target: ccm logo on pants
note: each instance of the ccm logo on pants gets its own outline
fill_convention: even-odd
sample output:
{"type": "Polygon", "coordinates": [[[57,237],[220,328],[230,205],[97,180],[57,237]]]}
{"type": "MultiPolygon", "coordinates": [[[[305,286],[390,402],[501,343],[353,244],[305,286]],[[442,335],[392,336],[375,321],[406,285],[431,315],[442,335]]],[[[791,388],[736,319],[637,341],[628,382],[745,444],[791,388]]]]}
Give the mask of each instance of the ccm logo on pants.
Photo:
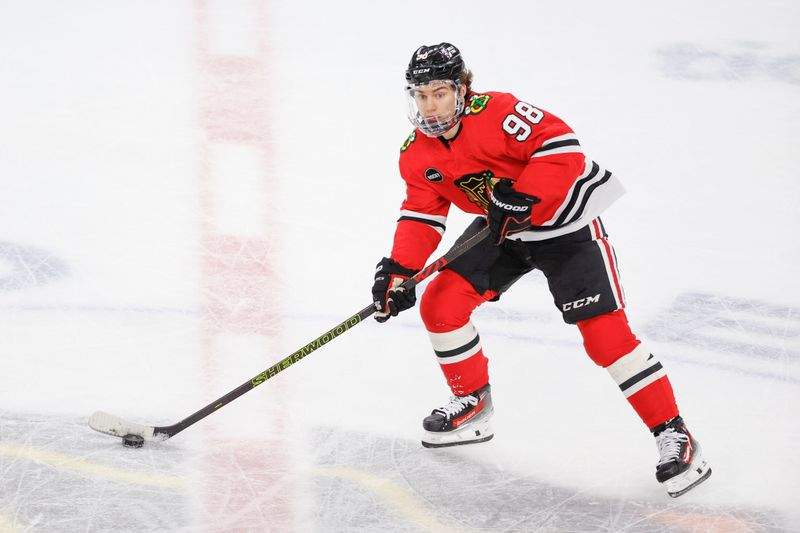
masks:
{"type": "Polygon", "coordinates": [[[600,298],[600,294],[590,297],[588,297],[571,302],[563,304],[561,309],[566,312],[572,309],[576,309],[582,307],[595,303],[598,303],[600,298]]]}

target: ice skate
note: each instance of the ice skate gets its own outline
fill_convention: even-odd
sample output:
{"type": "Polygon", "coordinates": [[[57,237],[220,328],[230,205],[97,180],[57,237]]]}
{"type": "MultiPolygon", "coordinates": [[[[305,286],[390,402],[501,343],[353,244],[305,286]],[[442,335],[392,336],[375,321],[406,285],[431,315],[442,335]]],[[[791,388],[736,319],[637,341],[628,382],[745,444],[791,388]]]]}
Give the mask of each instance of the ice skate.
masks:
{"type": "Polygon", "coordinates": [[[422,440],[422,446],[429,448],[445,447],[489,441],[493,436],[493,432],[489,423],[493,412],[493,408],[489,384],[486,385],[474,392],[465,396],[453,396],[445,406],[435,409],[423,421],[424,434],[422,440]]]}
{"type": "Polygon", "coordinates": [[[699,444],[687,430],[682,418],[679,416],[656,427],[653,431],[661,458],[656,468],[656,479],[665,486],[669,495],[674,498],[684,494],[710,477],[712,470],[703,458],[699,444]]]}

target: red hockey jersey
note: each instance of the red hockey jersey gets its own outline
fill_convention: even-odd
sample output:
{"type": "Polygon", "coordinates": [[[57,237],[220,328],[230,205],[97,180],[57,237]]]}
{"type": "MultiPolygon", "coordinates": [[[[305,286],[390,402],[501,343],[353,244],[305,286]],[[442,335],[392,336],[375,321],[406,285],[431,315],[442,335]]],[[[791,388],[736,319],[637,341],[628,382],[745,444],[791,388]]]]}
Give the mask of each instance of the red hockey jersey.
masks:
{"type": "Polygon", "coordinates": [[[535,205],[532,214],[533,230],[515,234],[510,238],[522,240],[543,240],[575,231],[587,224],[625,192],[615,176],[584,156],[577,138],[569,127],[559,118],[507,93],[489,92],[469,96],[458,133],[451,141],[428,137],[415,129],[402,146],[399,164],[401,175],[406,183],[406,197],[402,203],[391,257],[408,268],[419,269],[440,243],[451,203],[467,213],[486,214],[492,189],[497,179],[508,178],[515,181],[514,189],[536,196],[542,202],[535,205]]]}

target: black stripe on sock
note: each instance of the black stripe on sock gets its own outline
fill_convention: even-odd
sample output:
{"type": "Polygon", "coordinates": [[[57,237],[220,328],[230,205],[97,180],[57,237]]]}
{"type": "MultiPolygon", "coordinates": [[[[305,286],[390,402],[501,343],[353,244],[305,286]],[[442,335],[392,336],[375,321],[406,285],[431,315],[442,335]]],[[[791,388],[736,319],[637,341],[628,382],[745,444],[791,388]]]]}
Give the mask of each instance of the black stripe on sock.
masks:
{"type": "Polygon", "coordinates": [[[443,351],[439,351],[435,350],[436,356],[440,358],[444,358],[453,357],[459,355],[468,351],[478,345],[480,341],[479,335],[476,335],[474,339],[466,344],[458,348],[450,350],[443,351]]]}
{"type": "Polygon", "coordinates": [[[644,379],[662,369],[663,368],[660,362],[657,362],[656,364],[637,374],[619,385],[619,387],[623,392],[644,379]]]}

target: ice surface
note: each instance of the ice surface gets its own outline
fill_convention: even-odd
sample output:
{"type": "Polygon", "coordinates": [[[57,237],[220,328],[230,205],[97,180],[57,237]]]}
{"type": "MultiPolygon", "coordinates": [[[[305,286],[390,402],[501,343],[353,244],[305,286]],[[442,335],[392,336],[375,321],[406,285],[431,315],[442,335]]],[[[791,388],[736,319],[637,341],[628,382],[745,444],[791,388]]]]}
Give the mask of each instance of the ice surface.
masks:
{"type": "MultiPolygon", "coordinates": [[[[794,2],[568,2],[447,3],[194,1],[105,3],[80,1],[5,3],[0,10],[0,464],[0,532],[149,531],[203,532],[552,531],[766,532],[800,530],[797,411],[800,407],[800,242],[795,149],[800,143],[800,6],[794,2]],[[479,90],[506,90],[562,117],[575,129],[587,154],[619,175],[629,193],[603,216],[620,260],[632,326],[666,365],[683,414],[715,472],[707,483],[676,501],[654,481],[655,444],[604,371],[586,359],[576,329],[562,323],[540,274],[534,273],[473,317],[491,362],[496,438],[483,446],[428,451],[419,445],[421,418],[448,396],[416,311],[384,323],[365,322],[174,438],[132,450],[86,426],[89,415],[99,409],[145,425],[171,425],[233,389],[367,305],[374,265],[389,249],[403,187],[396,170],[398,148],[411,129],[405,118],[402,72],[414,47],[446,40],[461,47],[479,90]]],[[[439,255],[454,241],[470,217],[452,212],[439,255]]]]}

